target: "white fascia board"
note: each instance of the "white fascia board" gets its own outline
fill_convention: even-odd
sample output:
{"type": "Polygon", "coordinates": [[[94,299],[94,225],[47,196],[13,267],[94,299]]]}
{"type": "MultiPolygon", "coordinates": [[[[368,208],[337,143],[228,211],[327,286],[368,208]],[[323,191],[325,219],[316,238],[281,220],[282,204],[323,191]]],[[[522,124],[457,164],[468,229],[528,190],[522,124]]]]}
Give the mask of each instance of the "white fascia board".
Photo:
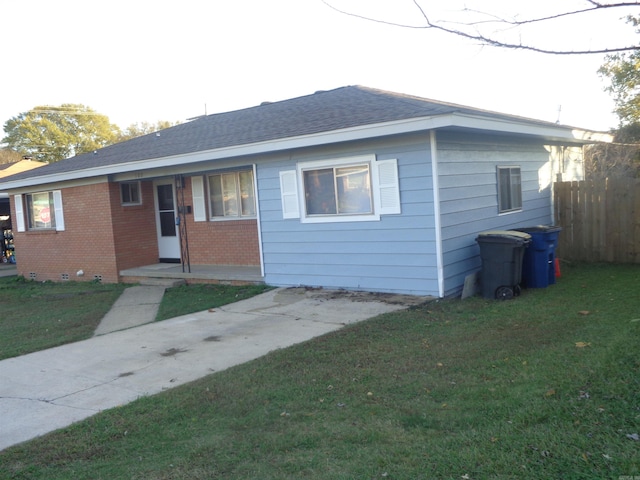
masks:
{"type": "Polygon", "coordinates": [[[3,190],[12,190],[39,185],[58,183],[95,177],[133,172],[140,172],[208,161],[260,154],[265,154],[285,150],[325,145],[334,143],[366,139],[398,134],[410,133],[448,127],[458,127],[505,133],[515,133],[562,140],[586,142],[573,136],[571,127],[537,125],[524,121],[503,120],[465,114],[452,113],[444,115],[424,117],[367,125],[300,136],[196,152],[185,154],[135,161],[75,171],[11,181],[3,184],[3,190]]]}
{"type": "Polygon", "coordinates": [[[524,135],[538,137],[549,140],[560,141],[565,141],[584,144],[606,141],[610,141],[611,136],[602,132],[595,132],[583,130],[561,125],[556,126],[551,124],[546,125],[533,123],[522,120],[523,121],[483,117],[461,114],[453,114],[451,120],[451,126],[503,133],[519,134],[524,135]]]}
{"type": "Polygon", "coordinates": [[[38,185],[57,183],[74,179],[86,179],[97,176],[113,175],[131,172],[141,172],[154,169],[159,169],[208,161],[260,154],[265,154],[285,150],[324,145],[338,142],[371,138],[402,133],[407,133],[446,126],[440,117],[424,117],[422,118],[355,127],[351,128],[295,137],[267,141],[243,145],[233,146],[178,155],[141,160],[56,174],[28,178],[4,183],[3,190],[10,190],[38,185]]]}
{"type": "Polygon", "coordinates": [[[585,141],[589,143],[612,143],[614,140],[614,135],[610,133],[606,132],[599,132],[589,131],[578,129],[573,129],[572,131],[575,138],[585,141]]]}
{"type": "MultiPolygon", "coordinates": [[[[25,179],[25,185],[11,187],[11,188],[5,185],[2,192],[13,195],[16,194],[21,194],[34,193],[36,190],[32,187],[40,187],[44,191],[58,190],[66,188],[99,184],[108,182],[108,176],[89,177],[66,179],[63,181],[52,182],[54,181],[40,181],[36,182],[35,180],[39,180],[52,177],[51,175],[46,177],[33,178],[34,181],[29,182],[25,179]]],[[[18,183],[17,181],[13,183],[18,183]]]]}

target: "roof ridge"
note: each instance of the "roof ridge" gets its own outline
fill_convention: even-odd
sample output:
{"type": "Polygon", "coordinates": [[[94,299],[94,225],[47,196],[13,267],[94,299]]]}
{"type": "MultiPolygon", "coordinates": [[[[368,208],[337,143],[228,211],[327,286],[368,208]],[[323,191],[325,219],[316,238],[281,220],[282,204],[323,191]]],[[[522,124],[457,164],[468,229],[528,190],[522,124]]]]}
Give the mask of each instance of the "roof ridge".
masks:
{"type": "Polygon", "coordinates": [[[394,97],[399,101],[408,100],[415,100],[428,103],[452,108],[458,111],[466,110],[488,115],[499,116],[514,119],[518,119],[536,123],[560,126],[566,126],[551,121],[522,116],[489,109],[470,106],[459,103],[434,99],[390,91],[359,85],[355,86],[368,93],[375,94],[377,93],[394,97]]]}
{"type": "Polygon", "coordinates": [[[196,117],[194,117],[192,121],[186,123],[192,123],[204,119],[232,113],[238,113],[255,109],[270,107],[276,105],[280,105],[291,102],[318,95],[336,92],[336,91],[349,88],[352,86],[343,86],[327,90],[317,90],[312,93],[301,95],[295,97],[272,101],[267,100],[255,105],[253,105],[237,109],[203,115],[196,117]]]}

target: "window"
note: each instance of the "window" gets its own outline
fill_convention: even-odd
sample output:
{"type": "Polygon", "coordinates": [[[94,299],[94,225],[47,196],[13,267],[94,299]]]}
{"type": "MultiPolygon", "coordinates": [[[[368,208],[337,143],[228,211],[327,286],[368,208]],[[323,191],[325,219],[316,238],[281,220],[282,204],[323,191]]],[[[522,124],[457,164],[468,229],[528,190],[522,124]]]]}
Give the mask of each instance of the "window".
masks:
{"type": "Polygon", "coordinates": [[[303,170],[306,212],[308,216],[315,215],[348,215],[373,214],[370,173],[368,164],[350,166],[303,170]]]}
{"type": "Polygon", "coordinates": [[[300,163],[296,170],[280,171],[280,183],[283,219],[299,218],[304,223],[367,221],[378,221],[381,215],[401,214],[397,164],[397,159],[376,160],[374,155],[300,163]]]}
{"type": "Polygon", "coordinates": [[[25,195],[26,208],[26,212],[23,211],[23,202],[22,195],[14,195],[16,212],[18,231],[25,231],[25,212],[26,214],[26,225],[29,230],[41,230],[48,229],[60,231],[64,229],[64,222],[61,191],[52,191],[48,192],[42,192],[25,195]]]}
{"type": "Polygon", "coordinates": [[[29,229],[48,229],[55,228],[55,210],[53,200],[53,192],[41,192],[43,193],[28,194],[26,197],[27,204],[28,224],[29,229]]]}
{"type": "Polygon", "coordinates": [[[226,218],[255,217],[256,213],[253,173],[251,170],[226,173],[209,176],[208,180],[209,184],[209,192],[211,217],[215,219],[226,218]]]}
{"type": "Polygon", "coordinates": [[[520,167],[497,167],[498,185],[498,200],[499,214],[522,209],[522,198],[521,171],[520,167]]]}
{"type": "Polygon", "coordinates": [[[122,205],[141,205],[140,182],[124,182],[120,184],[121,200],[122,205]]]}

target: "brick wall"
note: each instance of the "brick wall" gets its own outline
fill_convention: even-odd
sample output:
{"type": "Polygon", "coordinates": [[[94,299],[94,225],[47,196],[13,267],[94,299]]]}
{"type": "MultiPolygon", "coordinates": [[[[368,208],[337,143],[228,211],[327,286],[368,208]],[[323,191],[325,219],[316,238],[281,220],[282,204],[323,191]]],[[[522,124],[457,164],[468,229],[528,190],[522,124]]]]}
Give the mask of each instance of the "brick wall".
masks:
{"type": "MultiPolygon", "coordinates": [[[[40,231],[14,232],[18,273],[28,279],[60,281],[64,279],[84,281],[90,281],[97,277],[106,283],[118,282],[120,270],[157,263],[158,253],[153,184],[149,181],[141,183],[142,204],[134,206],[121,206],[119,183],[110,183],[66,188],[62,190],[62,196],[65,226],[65,231],[40,231]],[[83,276],[76,275],[82,269],[83,276]]],[[[192,213],[186,217],[191,265],[260,265],[257,225],[256,219],[242,220],[194,222],[192,213]]],[[[184,192],[185,204],[192,206],[191,183],[187,178],[184,192]]],[[[16,213],[12,195],[11,200],[12,216],[16,213]]]]}
{"type": "MultiPolygon", "coordinates": [[[[186,215],[187,225],[187,234],[189,242],[189,249],[191,264],[216,265],[232,265],[255,266],[260,265],[257,223],[256,219],[238,220],[193,222],[193,213],[186,215]]],[[[185,180],[185,189],[184,193],[185,205],[193,206],[190,177],[185,180]]]]}
{"type": "Polygon", "coordinates": [[[155,217],[154,195],[152,181],[141,182],[141,205],[134,205],[122,206],[120,195],[120,184],[116,183],[109,184],[111,203],[111,212],[113,220],[113,230],[115,249],[115,257],[118,271],[125,269],[158,263],[158,247],[155,217]]]}
{"type": "Polygon", "coordinates": [[[247,220],[212,222],[193,222],[191,214],[187,224],[188,234],[190,259],[192,264],[216,265],[238,265],[255,266],[260,264],[258,250],[257,229],[256,220],[247,220]]]}
{"type": "MultiPolygon", "coordinates": [[[[120,278],[118,272],[122,269],[157,263],[158,255],[152,182],[142,183],[142,206],[121,206],[119,184],[100,184],[62,189],[62,197],[65,226],[65,231],[38,231],[14,232],[18,273],[28,279],[33,278],[40,281],[50,280],[56,281],[65,279],[83,281],[89,281],[99,278],[106,283],[117,282],[120,278]],[[81,269],[84,275],[77,275],[81,269]]],[[[15,206],[12,199],[12,212],[15,212],[15,206]]]]}
{"type": "MultiPolygon", "coordinates": [[[[71,280],[92,280],[97,276],[105,282],[116,282],[118,278],[117,269],[114,260],[115,249],[111,225],[111,207],[108,183],[94,185],[68,188],[62,191],[62,197],[65,227],[65,231],[51,231],[47,230],[20,232],[14,232],[18,274],[28,279],[34,278],[39,281],[51,280],[55,281],[62,280],[65,275],[71,280]],[[81,276],[76,275],[81,269],[85,273],[81,276]]],[[[11,196],[12,215],[15,215],[15,203],[11,196]]]]}

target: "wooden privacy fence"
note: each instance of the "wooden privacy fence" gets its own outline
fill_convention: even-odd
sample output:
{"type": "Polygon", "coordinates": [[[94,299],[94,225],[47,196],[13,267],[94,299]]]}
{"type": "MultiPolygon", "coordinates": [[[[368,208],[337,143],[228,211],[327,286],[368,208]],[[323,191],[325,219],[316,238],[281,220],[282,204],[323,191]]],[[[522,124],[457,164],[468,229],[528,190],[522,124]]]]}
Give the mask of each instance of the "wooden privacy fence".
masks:
{"type": "Polygon", "coordinates": [[[556,224],[562,227],[557,248],[557,257],[570,260],[596,262],[640,263],[640,179],[630,178],[620,178],[556,183],[554,187],[554,204],[556,224]]]}

